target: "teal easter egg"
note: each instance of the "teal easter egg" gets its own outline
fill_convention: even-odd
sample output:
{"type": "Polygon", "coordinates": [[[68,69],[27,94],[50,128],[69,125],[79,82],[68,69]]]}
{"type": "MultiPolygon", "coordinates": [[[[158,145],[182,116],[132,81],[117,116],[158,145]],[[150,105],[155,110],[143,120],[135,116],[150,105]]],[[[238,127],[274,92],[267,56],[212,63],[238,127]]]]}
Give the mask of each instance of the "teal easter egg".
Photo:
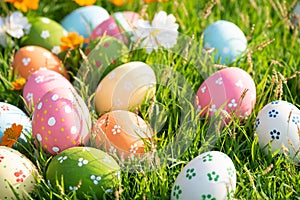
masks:
{"type": "Polygon", "coordinates": [[[7,103],[1,102],[0,103],[0,144],[1,144],[4,133],[7,129],[12,127],[13,124],[20,125],[22,126],[22,131],[20,136],[18,140],[20,142],[27,142],[26,135],[28,138],[31,134],[32,128],[30,119],[22,110],[15,106],[7,103]]]}
{"type": "Polygon", "coordinates": [[[94,195],[101,200],[106,193],[110,193],[114,191],[114,187],[119,183],[120,175],[120,168],[116,161],[110,156],[106,153],[100,150],[90,147],[72,147],[61,152],[57,156],[53,157],[47,168],[46,174],[46,178],[52,187],[57,187],[56,183],[63,183],[65,188],[68,192],[76,190],[77,197],[80,199],[83,199],[85,195],[94,195]]]}
{"type": "Polygon", "coordinates": [[[241,54],[246,51],[247,45],[247,40],[243,32],[238,26],[231,22],[223,20],[219,20],[211,24],[205,29],[204,34],[203,42],[204,46],[204,49],[209,49],[213,48],[214,50],[212,52],[214,55],[214,61],[223,64],[228,65],[233,62],[239,57],[243,55],[241,54]]]}
{"type": "Polygon", "coordinates": [[[22,42],[22,45],[26,46],[27,45],[34,45],[43,47],[55,54],[57,54],[61,52],[60,46],[61,44],[61,37],[67,36],[68,32],[58,23],[48,18],[42,17],[36,17],[38,18],[31,19],[30,22],[32,26],[28,35],[22,42]]]}
{"type": "Polygon", "coordinates": [[[86,7],[81,7],[75,10],[66,16],[61,22],[62,25],[67,31],[72,32],[76,32],[80,35],[84,36],[85,38],[89,37],[93,29],[95,28],[104,21],[109,18],[109,15],[107,11],[103,8],[99,6],[84,6],[86,7]]]}

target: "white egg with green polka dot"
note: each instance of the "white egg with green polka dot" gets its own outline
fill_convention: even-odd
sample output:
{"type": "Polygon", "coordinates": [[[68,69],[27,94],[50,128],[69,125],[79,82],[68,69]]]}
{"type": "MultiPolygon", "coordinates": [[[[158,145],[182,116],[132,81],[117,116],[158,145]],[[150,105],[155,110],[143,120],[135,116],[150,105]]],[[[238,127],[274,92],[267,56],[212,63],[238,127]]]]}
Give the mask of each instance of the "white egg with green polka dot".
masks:
{"type": "Polygon", "coordinates": [[[279,101],[274,101],[264,106],[257,116],[255,123],[256,132],[258,136],[259,145],[264,151],[267,155],[269,152],[269,146],[272,153],[280,149],[280,152],[285,154],[289,156],[296,162],[300,162],[300,155],[299,151],[300,147],[300,137],[299,133],[300,127],[300,110],[294,105],[286,101],[278,100],[279,101]]]}
{"type": "Polygon", "coordinates": [[[223,153],[218,151],[210,151],[202,154],[198,156],[188,163],[182,170],[176,179],[172,189],[171,196],[171,200],[224,200],[234,196],[233,195],[236,187],[236,170],[234,165],[230,157],[223,153]]]}
{"type": "Polygon", "coordinates": [[[0,199],[3,200],[20,199],[24,199],[26,194],[32,192],[36,184],[37,170],[33,163],[27,158],[23,155],[17,151],[11,148],[3,146],[0,146],[0,199]],[[11,187],[10,189],[9,183],[15,191],[15,195],[11,187]]]}

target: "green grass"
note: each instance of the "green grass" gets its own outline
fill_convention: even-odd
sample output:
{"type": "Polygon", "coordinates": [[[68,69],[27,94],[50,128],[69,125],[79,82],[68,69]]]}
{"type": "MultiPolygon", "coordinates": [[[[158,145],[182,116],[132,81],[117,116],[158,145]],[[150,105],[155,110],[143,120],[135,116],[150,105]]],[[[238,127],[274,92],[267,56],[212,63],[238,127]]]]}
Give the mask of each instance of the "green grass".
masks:
{"type": "MultiPolygon", "coordinates": [[[[286,156],[265,155],[259,147],[257,138],[254,134],[253,126],[257,114],[262,107],[273,100],[281,99],[291,102],[300,108],[300,58],[299,54],[300,40],[298,29],[289,25],[288,20],[291,16],[293,1],[260,0],[242,1],[235,0],[213,1],[195,1],[187,0],[175,1],[171,0],[167,3],[153,3],[146,5],[137,0],[122,7],[115,7],[107,1],[98,0],[96,4],[105,7],[109,13],[122,10],[143,11],[142,15],[151,19],[157,10],[164,10],[168,13],[173,13],[180,26],[179,31],[186,40],[193,37],[193,41],[188,51],[183,54],[161,51],[148,55],[143,51],[134,51],[128,56],[129,61],[144,61],[152,66],[160,83],[157,87],[155,103],[146,101],[138,110],[139,115],[149,122],[157,133],[156,146],[157,151],[166,153],[169,159],[162,159],[160,165],[154,170],[150,170],[146,167],[136,171],[122,171],[122,183],[112,196],[107,196],[106,199],[169,199],[173,183],[183,167],[192,159],[207,150],[217,150],[226,153],[234,162],[237,172],[237,187],[234,195],[234,199],[300,199],[300,179],[299,166],[286,156]],[[253,51],[230,66],[237,66],[247,71],[254,79],[257,91],[257,99],[254,110],[250,117],[243,123],[235,120],[221,130],[214,130],[210,121],[198,118],[192,106],[194,95],[205,78],[214,71],[219,69],[217,65],[210,64],[210,59],[201,58],[202,33],[206,26],[219,19],[232,21],[240,27],[248,38],[248,49],[253,51]],[[221,136],[215,137],[207,134],[208,131],[214,133],[219,131],[221,136]],[[282,81],[281,76],[287,79],[282,81]],[[270,41],[269,45],[263,45],[270,41]]],[[[59,190],[49,187],[44,179],[46,167],[51,158],[39,148],[34,147],[34,143],[30,142],[19,150],[34,162],[40,171],[41,177],[31,199],[76,199],[76,195],[72,193],[66,194],[63,189],[59,190]]],[[[21,48],[17,44],[15,48],[0,48],[0,101],[4,101],[17,106],[25,111],[24,103],[21,97],[21,91],[10,91],[10,82],[14,80],[11,63],[14,52],[21,48]]],[[[51,1],[41,0],[38,11],[29,11],[26,16],[45,16],[58,21],[78,6],[70,0],[55,0],[51,1]]],[[[72,57],[65,63],[70,73],[75,74],[80,66],[83,59],[72,61],[72,57]]],[[[81,94],[85,94],[89,87],[83,84],[77,88],[81,94]]],[[[6,15],[6,8],[2,7],[0,14],[6,15]]],[[[95,113],[91,112],[94,122],[98,117],[95,113]]],[[[9,10],[15,10],[11,5],[5,4],[9,10]]],[[[182,50],[186,43],[182,43],[178,48],[182,50]]]]}

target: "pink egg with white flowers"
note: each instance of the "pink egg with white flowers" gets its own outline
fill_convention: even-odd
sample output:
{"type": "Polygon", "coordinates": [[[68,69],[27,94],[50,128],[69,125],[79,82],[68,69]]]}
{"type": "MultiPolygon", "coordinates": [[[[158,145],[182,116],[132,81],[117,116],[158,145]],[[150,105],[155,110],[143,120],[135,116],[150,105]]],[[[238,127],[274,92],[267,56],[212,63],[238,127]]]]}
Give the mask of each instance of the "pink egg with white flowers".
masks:
{"type": "Polygon", "coordinates": [[[255,84],[251,76],[245,71],[239,68],[233,67],[229,67],[216,72],[210,76],[202,83],[197,92],[195,102],[197,109],[201,114],[199,115],[202,117],[207,115],[212,116],[219,112],[220,116],[225,116],[225,121],[228,122],[230,118],[229,116],[241,117],[245,117],[249,115],[252,111],[256,101],[256,89],[255,84]]]}
{"type": "Polygon", "coordinates": [[[32,135],[41,145],[45,151],[53,155],[71,147],[84,145],[88,143],[89,139],[89,132],[91,125],[91,120],[88,109],[82,98],[78,95],[74,89],[60,87],[49,91],[44,95],[38,103],[34,111],[32,123],[32,135]]]}
{"type": "Polygon", "coordinates": [[[49,70],[45,68],[41,68],[41,69],[37,71],[30,75],[23,89],[23,98],[25,99],[27,106],[29,110],[33,110],[37,103],[42,97],[44,95],[50,90],[61,86],[71,88],[73,88],[72,84],[63,76],[55,71],[49,70]]]}
{"type": "Polygon", "coordinates": [[[139,14],[134,12],[129,11],[125,11],[123,12],[117,12],[111,15],[108,19],[104,21],[93,30],[91,36],[92,39],[106,35],[115,37],[120,40],[124,42],[128,41],[127,40],[126,36],[132,32],[132,24],[140,18],[139,14]]]}

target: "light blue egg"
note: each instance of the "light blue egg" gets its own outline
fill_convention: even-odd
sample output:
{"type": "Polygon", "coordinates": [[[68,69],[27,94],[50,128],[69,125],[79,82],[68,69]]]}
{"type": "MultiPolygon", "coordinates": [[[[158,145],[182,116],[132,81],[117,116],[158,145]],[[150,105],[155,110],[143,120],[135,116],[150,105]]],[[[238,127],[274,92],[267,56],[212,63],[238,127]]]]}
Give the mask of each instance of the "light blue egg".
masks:
{"type": "Polygon", "coordinates": [[[214,62],[220,61],[217,63],[228,65],[233,62],[245,52],[247,45],[247,40],[244,34],[238,26],[231,22],[223,20],[219,20],[211,24],[205,29],[204,34],[203,43],[205,49],[214,48],[213,55],[214,53],[214,62]]]}
{"type": "Polygon", "coordinates": [[[22,143],[26,142],[27,141],[26,136],[30,136],[32,128],[30,118],[21,110],[15,106],[7,103],[1,102],[0,103],[0,143],[2,142],[2,138],[5,130],[11,127],[13,123],[16,123],[16,125],[20,125],[24,126],[22,132],[18,141],[22,143]]]}
{"type": "Polygon", "coordinates": [[[85,38],[89,37],[93,29],[97,27],[98,25],[110,17],[109,16],[108,12],[103,8],[98,6],[84,6],[86,7],[81,7],[75,10],[68,15],[61,21],[61,25],[69,32],[76,32],[80,35],[84,36],[85,38]]]}

